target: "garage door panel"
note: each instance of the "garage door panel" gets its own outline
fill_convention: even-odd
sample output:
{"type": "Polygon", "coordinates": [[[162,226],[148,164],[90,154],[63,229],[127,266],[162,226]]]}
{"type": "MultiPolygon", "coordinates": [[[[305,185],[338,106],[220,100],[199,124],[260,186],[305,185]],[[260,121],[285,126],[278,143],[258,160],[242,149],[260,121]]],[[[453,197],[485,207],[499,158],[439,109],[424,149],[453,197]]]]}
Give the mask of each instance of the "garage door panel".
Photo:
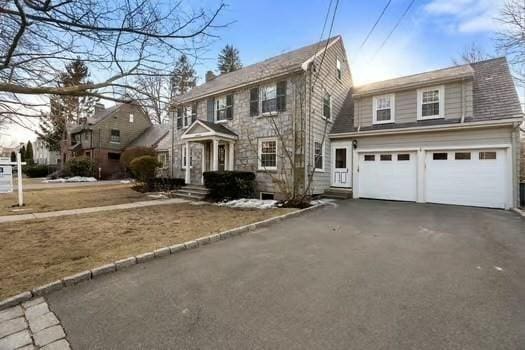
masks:
{"type": "Polygon", "coordinates": [[[379,153],[364,153],[359,156],[359,197],[366,198],[409,201],[415,201],[417,196],[416,187],[416,154],[408,152],[383,152],[379,153]]]}
{"type": "Polygon", "coordinates": [[[439,152],[427,152],[425,167],[425,201],[435,203],[501,208],[505,207],[505,150],[499,150],[481,151],[477,150],[460,150],[456,151],[448,151],[446,160],[435,159],[434,154],[439,152]],[[480,152],[489,152],[490,156],[495,155],[495,159],[480,159],[480,152]],[[456,159],[456,153],[470,153],[470,159],[456,159]]]}

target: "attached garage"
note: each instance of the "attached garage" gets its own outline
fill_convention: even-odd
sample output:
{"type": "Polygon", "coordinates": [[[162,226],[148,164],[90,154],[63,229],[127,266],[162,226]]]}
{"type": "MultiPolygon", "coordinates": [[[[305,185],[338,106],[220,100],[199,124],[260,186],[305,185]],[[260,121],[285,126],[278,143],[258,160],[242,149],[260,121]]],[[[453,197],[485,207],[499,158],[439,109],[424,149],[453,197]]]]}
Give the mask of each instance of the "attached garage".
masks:
{"type": "Polygon", "coordinates": [[[435,203],[496,208],[509,208],[509,192],[511,188],[510,166],[506,148],[488,148],[470,149],[466,148],[428,149],[417,147],[417,149],[400,151],[390,150],[368,152],[364,150],[357,152],[357,177],[354,187],[356,197],[364,198],[435,203]]]}
{"type": "Polygon", "coordinates": [[[424,194],[426,202],[498,208],[504,208],[506,201],[506,166],[505,150],[488,149],[478,150],[426,151],[425,167],[425,190],[424,194]]]}
{"type": "Polygon", "coordinates": [[[362,153],[359,157],[359,196],[365,198],[386,199],[390,200],[413,201],[417,201],[417,158],[415,152],[378,152],[376,153],[362,153]]]}

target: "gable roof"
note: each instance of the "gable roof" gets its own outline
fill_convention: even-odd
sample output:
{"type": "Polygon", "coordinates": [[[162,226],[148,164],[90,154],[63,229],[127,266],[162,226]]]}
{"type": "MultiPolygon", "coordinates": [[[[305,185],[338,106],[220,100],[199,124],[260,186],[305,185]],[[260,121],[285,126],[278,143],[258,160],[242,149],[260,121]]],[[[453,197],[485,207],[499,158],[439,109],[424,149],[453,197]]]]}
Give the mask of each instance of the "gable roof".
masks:
{"type": "Polygon", "coordinates": [[[222,124],[218,123],[214,123],[199,119],[197,119],[190,125],[182,135],[180,139],[190,139],[196,137],[201,137],[205,136],[207,137],[212,136],[216,136],[225,137],[229,139],[235,139],[239,136],[237,134],[222,124]],[[197,128],[200,124],[204,129],[209,130],[203,133],[199,132],[195,134],[192,134],[192,131],[197,128]]]}
{"type": "Polygon", "coordinates": [[[291,51],[270,58],[229,73],[222,74],[210,81],[193,88],[187,93],[175,99],[175,103],[183,103],[242,86],[262,80],[280,76],[294,72],[303,70],[302,65],[316,55],[326,47],[327,43],[332,44],[341,39],[341,36],[337,36],[291,51]]]}
{"type": "MultiPolygon", "coordinates": [[[[427,82],[433,77],[450,79],[454,72],[461,74],[472,71],[473,87],[473,116],[465,119],[465,123],[477,121],[497,120],[523,117],[519,98],[505,57],[502,57],[465,65],[442,69],[436,71],[413,75],[370,84],[355,88],[351,91],[333,125],[331,134],[354,132],[358,130],[354,126],[354,108],[352,100],[360,94],[368,94],[372,91],[386,91],[383,89],[394,89],[399,90],[405,88],[404,82],[410,87],[417,83],[417,77],[427,82]]],[[[359,130],[363,131],[438,125],[461,123],[461,118],[456,119],[443,119],[414,121],[407,123],[379,124],[363,127],[359,130]]]]}
{"type": "Polygon", "coordinates": [[[159,125],[153,125],[148,128],[140,135],[131,142],[126,148],[133,147],[156,147],[159,142],[169,133],[169,129],[165,126],[159,125]]]}

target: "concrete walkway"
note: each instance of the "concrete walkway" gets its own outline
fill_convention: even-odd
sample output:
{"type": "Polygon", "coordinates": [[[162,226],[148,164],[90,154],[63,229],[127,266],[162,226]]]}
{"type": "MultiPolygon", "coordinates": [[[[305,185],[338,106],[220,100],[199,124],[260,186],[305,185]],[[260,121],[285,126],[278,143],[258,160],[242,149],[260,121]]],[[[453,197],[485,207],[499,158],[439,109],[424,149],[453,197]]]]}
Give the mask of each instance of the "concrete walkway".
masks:
{"type": "Polygon", "coordinates": [[[171,199],[163,199],[144,201],[114,205],[95,207],[82,208],[47,212],[36,213],[4,216],[0,216],[0,224],[5,223],[49,218],[63,216],[68,216],[80,214],[85,214],[105,211],[129,209],[152,206],[185,203],[190,201],[180,198],[173,198],[171,199]]]}
{"type": "MultiPolygon", "coordinates": [[[[102,186],[123,184],[120,182],[123,180],[101,180],[103,181],[91,182],[72,182],[66,183],[68,182],[62,183],[37,183],[23,184],[23,190],[27,191],[51,189],[62,188],[85,187],[102,186]]],[[[17,192],[18,190],[16,181],[14,181],[13,188],[14,192],[17,192]]]]}

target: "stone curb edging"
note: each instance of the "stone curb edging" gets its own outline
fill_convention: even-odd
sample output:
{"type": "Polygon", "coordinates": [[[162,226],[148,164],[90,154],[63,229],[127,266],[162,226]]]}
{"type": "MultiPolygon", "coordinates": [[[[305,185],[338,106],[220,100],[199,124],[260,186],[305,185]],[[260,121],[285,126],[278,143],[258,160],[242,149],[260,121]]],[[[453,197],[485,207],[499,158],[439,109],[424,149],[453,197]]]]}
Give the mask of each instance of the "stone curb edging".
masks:
{"type": "Polygon", "coordinates": [[[34,297],[38,297],[46,295],[66,287],[71,286],[86,280],[94,279],[106,274],[124,269],[134,265],[146,262],[161,257],[196,248],[248,232],[253,231],[258,228],[267,226],[285,219],[299,216],[326,205],[326,203],[319,203],[307,208],[299,210],[278,216],[218,233],[216,233],[179,244],[174,245],[161,248],[148,252],[126,258],[69,276],[63,278],[59,280],[34,288],[30,291],[26,291],[14,296],[0,301],[0,310],[5,309],[26,302],[34,297]]]}

